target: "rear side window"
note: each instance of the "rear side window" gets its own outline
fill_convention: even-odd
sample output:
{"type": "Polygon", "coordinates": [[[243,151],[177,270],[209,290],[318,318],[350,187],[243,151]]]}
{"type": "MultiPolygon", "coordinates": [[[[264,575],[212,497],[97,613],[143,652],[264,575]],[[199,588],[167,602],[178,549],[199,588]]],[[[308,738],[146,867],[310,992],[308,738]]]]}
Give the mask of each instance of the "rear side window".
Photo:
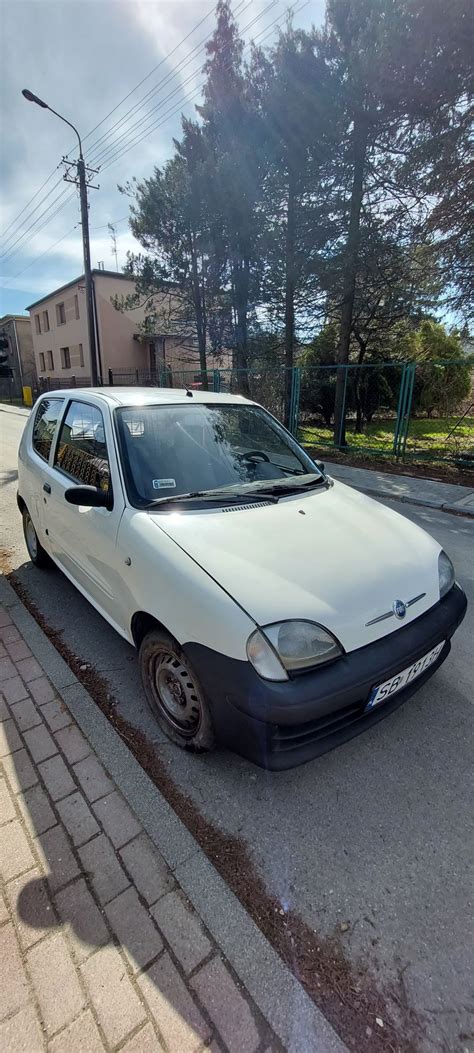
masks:
{"type": "Polygon", "coordinates": [[[61,399],[44,399],[40,403],[36,412],[34,421],[32,439],[33,447],[37,453],[48,462],[51,447],[58,419],[63,403],[61,399]]]}
{"type": "Polygon", "coordinates": [[[109,464],[102,413],[97,407],[82,402],[71,402],[61,427],[54,465],[80,484],[96,486],[107,493],[110,483],[109,464]]]}

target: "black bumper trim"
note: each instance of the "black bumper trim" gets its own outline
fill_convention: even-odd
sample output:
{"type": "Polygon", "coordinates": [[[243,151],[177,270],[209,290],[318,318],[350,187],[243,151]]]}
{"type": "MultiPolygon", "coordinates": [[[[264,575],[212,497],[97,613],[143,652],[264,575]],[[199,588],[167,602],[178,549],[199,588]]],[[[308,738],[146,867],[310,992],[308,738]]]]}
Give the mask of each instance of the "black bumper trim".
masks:
{"type": "Polygon", "coordinates": [[[303,763],[360,733],[397,709],[431,677],[449,654],[451,637],[465,615],[467,603],[463,590],[456,584],[448,595],[416,620],[379,640],[344,656],[330,665],[282,683],[272,683],[261,679],[249,663],[229,658],[199,644],[189,643],[184,647],[198,675],[211,705],[217,737],[220,742],[263,767],[279,770],[303,763]],[[371,689],[425,655],[444,639],[446,644],[436,662],[408,686],[378,707],[366,714],[365,707],[371,689]]]}

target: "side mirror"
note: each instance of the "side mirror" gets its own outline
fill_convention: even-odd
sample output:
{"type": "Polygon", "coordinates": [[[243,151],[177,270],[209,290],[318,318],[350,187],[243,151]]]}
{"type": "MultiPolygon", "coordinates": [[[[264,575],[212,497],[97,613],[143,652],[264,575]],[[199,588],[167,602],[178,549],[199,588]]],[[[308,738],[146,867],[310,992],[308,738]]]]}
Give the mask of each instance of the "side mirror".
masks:
{"type": "Polygon", "coordinates": [[[324,474],[325,472],[325,466],[323,462],[319,460],[315,460],[315,462],[314,462],[319,470],[324,474]]]}
{"type": "Polygon", "coordinates": [[[97,508],[105,507],[110,509],[112,507],[111,494],[89,485],[75,486],[65,491],[65,499],[68,503],[79,506],[85,506],[97,508]]]}

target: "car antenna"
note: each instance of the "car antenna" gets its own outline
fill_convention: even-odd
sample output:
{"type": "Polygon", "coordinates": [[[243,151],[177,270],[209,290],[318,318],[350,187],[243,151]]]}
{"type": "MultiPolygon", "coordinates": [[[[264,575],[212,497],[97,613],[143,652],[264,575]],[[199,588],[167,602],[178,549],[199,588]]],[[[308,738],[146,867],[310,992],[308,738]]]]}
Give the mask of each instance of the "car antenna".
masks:
{"type": "Polygon", "coordinates": [[[187,386],[186,387],[186,396],[191,398],[193,397],[193,393],[191,389],[187,386]]]}

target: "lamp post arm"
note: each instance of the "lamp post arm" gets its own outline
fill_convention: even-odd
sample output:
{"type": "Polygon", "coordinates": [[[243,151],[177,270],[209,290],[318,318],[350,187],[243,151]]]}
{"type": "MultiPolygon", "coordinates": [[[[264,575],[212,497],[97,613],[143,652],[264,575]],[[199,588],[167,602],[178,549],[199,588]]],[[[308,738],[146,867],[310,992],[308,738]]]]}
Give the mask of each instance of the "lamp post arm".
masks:
{"type": "Polygon", "coordinates": [[[79,145],[79,155],[81,160],[83,160],[82,144],[80,136],[78,131],[76,127],[69,121],[51,107],[48,104],[47,108],[55,115],[61,120],[69,126],[75,133],[77,137],[79,145]]]}

